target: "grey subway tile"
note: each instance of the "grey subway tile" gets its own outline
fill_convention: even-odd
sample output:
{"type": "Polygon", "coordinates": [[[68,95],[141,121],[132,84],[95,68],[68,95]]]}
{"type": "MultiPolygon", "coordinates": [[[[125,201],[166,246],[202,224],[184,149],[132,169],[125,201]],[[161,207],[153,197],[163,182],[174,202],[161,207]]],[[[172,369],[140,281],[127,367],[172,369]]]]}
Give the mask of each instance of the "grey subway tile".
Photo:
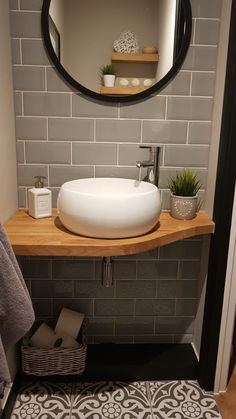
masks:
{"type": "Polygon", "coordinates": [[[136,102],[131,103],[133,104],[122,104],[120,110],[120,114],[121,118],[126,118],[133,119],[131,118],[144,119],[165,119],[165,114],[166,98],[163,96],[154,96],[156,97],[151,97],[147,100],[136,102]]]}
{"type": "Polygon", "coordinates": [[[17,117],[16,120],[16,138],[19,140],[46,140],[47,138],[47,119],[45,118],[23,117],[17,117]]]}
{"type": "Polygon", "coordinates": [[[135,311],[135,315],[152,316],[160,315],[161,316],[171,316],[175,314],[175,301],[172,299],[138,299],[136,302],[135,311]]]}
{"type": "MultiPolygon", "coordinates": [[[[182,167],[177,169],[178,168],[173,169],[169,168],[165,168],[163,166],[160,170],[159,179],[159,187],[162,188],[168,188],[168,183],[171,177],[172,177],[176,175],[176,173],[180,173],[183,170],[182,167]]],[[[193,171],[196,172],[199,178],[201,183],[201,187],[205,187],[207,183],[207,169],[197,169],[193,171]]]]}
{"type": "Polygon", "coordinates": [[[86,98],[85,96],[78,94],[73,94],[72,101],[72,112],[73,116],[87,117],[100,118],[98,117],[105,118],[113,118],[118,117],[118,109],[117,104],[111,104],[113,103],[105,104],[90,98],[86,98]]]}
{"type": "Polygon", "coordinates": [[[71,92],[72,89],[63,78],[56,69],[55,67],[48,67],[46,68],[47,84],[47,91],[66,92],[71,92]]]}
{"type": "Polygon", "coordinates": [[[45,90],[45,71],[43,67],[35,67],[29,66],[31,67],[19,66],[14,66],[13,69],[13,85],[15,90],[34,91],[41,91],[45,90]]]}
{"type": "Polygon", "coordinates": [[[107,141],[111,142],[115,141],[124,142],[140,142],[141,136],[141,121],[131,120],[115,120],[101,119],[96,121],[96,141],[107,141]]]}
{"type": "Polygon", "coordinates": [[[186,143],[187,139],[187,122],[183,122],[161,121],[144,121],[143,126],[143,142],[164,143],[182,143],[180,144],[186,143]]]}
{"type": "Polygon", "coordinates": [[[48,124],[49,134],[49,140],[59,140],[82,141],[93,141],[94,135],[94,125],[93,120],[88,119],[82,120],[84,119],[66,118],[49,118],[48,124]]]}
{"type": "Polygon", "coordinates": [[[88,321],[88,334],[91,335],[102,335],[106,334],[108,335],[112,335],[114,331],[114,320],[111,318],[89,318],[88,321]]]}
{"type": "Polygon", "coordinates": [[[101,280],[93,280],[95,281],[87,280],[75,280],[75,297],[82,298],[112,298],[114,295],[114,287],[105,287],[101,284],[101,280]]]}
{"type": "Polygon", "coordinates": [[[24,142],[21,142],[17,141],[16,146],[16,150],[17,162],[20,163],[24,163],[24,142]]]}
{"type": "Polygon", "coordinates": [[[135,261],[115,260],[114,265],[114,278],[117,279],[135,279],[136,277],[136,263],[135,261]]]}
{"type": "Polygon", "coordinates": [[[41,13],[29,12],[24,12],[12,11],[11,13],[10,11],[11,32],[11,36],[15,38],[42,38],[41,25],[41,13]]]}
{"type": "Polygon", "coordinates": [[[57,208],[57,203],[58,195],[60,188],[48,188],[51,190],[52,194],[52,208],[57,208]]]}
{"type": "Polygon", "coordinates": [[[41,11],[43,2],[43,0],[37,0],[31,1],[33,0],[20,0],[20,6],[21,10],[24,10],[41,11]]]}
{"type": "Polygon", "coordinates": [[[186,71],[180,71],[174,78],[161,92],[161,94],[166,95],[183,95],[188,96],[190,93],[190,87],[191,73],[186,71]]]}
{"type": "Polygon", "coordinates": [[[26,192],[27,192],[26,188],[18,188],[18,207],[21,208],[26,208],[26,192]]]}
{"type": "Polygon", "coordinates": [[[201,0],[191,0],[191,4],[193,17],[212,18],[219,18],[221,15],[221,8],[222,4],[221,0],[207,0],[209,1],[201,0]]]}
{"type": "Polygon", "coordinates": [[[201,256],[201,241],[180,241],[164,246],[160,247],[160,258],[163,259],[195,259],[200,260],[201,256]]]}
{"type": "Polygon", "coordinates": [[[211,122],[190,122],[189,125],[189,137],[188,139],[190,144],[210,144],[211,140],[211,134],[212,126],[211,122]]]}
{"type": "Polygon", "coordinates": [[[148,260],[154,260],[158,259],[158,248],[154,248],[154,249],[140,253],[132,255],[135,259],[140,260],[140,259],[143,260],[143,259],[148,260]]]}
{"type": "MultiPolygon", "coordinates": [[[[19,165],[18,168],[18,182],[19,186],[33,186],[35,182],[34,177],[35,176],[44,176],[47,178],[47,166],[43,165],[19,165]]],[[[46,178],[45,185],[46,187],[48,183],[48,179],[47,180],[46,178]]]]}
{"type": "Polygon", "coordinates": [[[211,120],[212,116],[213,102],[211,98],[183,97],[168,97],[167,114],[167,119],[184,120],[211,120]]]}
{"type": "Polygon", "coordinates": [[[116,177],[134,179],[138,179],[139,177],[138,169],[135,167],[128,167],[108,166],[95,166],[95,177],[116,177]]]}
{"type": "Polygon", "coordinates": [[[43,297],[48,298],[68,298],[73,296],[73,281],[67,280],[66,281],[60,280],[35,280],[31,282],[32,297],[35,298],[43,297]]]}
{"type": "Polygon", "coordinates": [[[178,145],[174,146],[166,146],[165,152],[165,156],[164,165],[167,166],[176,166],[185,167],[187,163],[187,167],[208,167],[208,163],[209,149],[207,146],[183,145],[184,146],[178,145]]]}
{"type": "Polygon", "coordinates": [[[73,279],[93,279],[94,277],[94,266],[93,261],[87,261],[81,260],[79,261],[75,260],[71,260],[63,259],[61,260],[53,260],[52,270],[53,274],[53,278],[62,279],[72,278],[73,279]]]}
{"type": "Polygon", "coordinates": [[[46,299],[32,299],[33,306],[35,313],[36,317],[48,317],[52,316],[52,300],[50,299],[46,299]]]}
{"type": "Polygon", "coordinates": [[[215,85],[215,73],[199,72],[195,72],[197,73],[193,73],[192,80],[192,89],[191,94],[194,96],[212,96],[214,95],[215,85]]]}
{"type": "Polygon", "coordinates": [[[11,45],[12,59],[12,63],[15,64],[20,64],[21,62],[20,45],[20,40],[18,39],[11,39],[11,45]]]}
{"type": "Polygon", "coordinates": [[[141,317],[131,317],[117,318],[115,321],[115,334],[132,335],[138,335],[153,334],[154,330],[154,318],[150,317],[143,317],[139,316],[141,317]]]}
{"type": "Polygon", "coordinates": [[[73,180],[83,178],[88,178],[93,177],[93,167],[91,166],[83,166],[79,167],[79,166],[75,167],[71,166],[63,166],[57,165],[59,166],[50,166],[49,169],[50,186],[60,186],[64,183],[73,180]]]}
{"type": "Polygon", "coordinates": [[[174,313],[178,316],[194,316],[196,315],[197,301],[196,299],[179,299],[177,300],[176,301],[176,313],[174,313]]]}
{"type": "Polygon", "coordinates": [[[173,335],[159,335],[147,336],[143,335],[145,336],[134,336],[134,343],[143,344],[149,344],[147,343],[154,344],[162,343],[166,344],[173,343],[173,335]]]}
{"type": "Polygon", "coordinates": [[[129,144],[120,144],[119,147],[119,154],[118,152],[119,158],[119,164],[122,165],[131,165],[135,166],[137,160],[148,160],[150,152],[146,149],[140,149],[138,143],[137,145],[129,144]]]}
{"type": "Polygon", "coordinates": [[[162,210],[170,210],[170,190],[163,190],[162,193],[162,210]]]}
{"type": "Polygon", "coordinates": [[[133,315],[134,313],[134,300],[132,299],[96,299],[94,302],[94,312],[95,316],[122,316],[133,315]]]}
{"type": "Polygon", "coordinates": [[[196,20],[195,39],[195,44],[212,45],[217,45],[219,41],[220,22],[217,20],[198,19],[196,20]]]}
{"type": "Polygon", "coordinates": [[[177,261],[138,261],[137,264],[137,275],[139,279],[153,279],[164,278],[162,279],[171,278],[176,278],[177,274],[178,265],[177,261]]]}
{"type": "Polygon", "coordinates": [[[32,259],[26,260],[28,259],[23,259],[21,262],[21,268],[24,278],[31,278],[29,279],[38,278],[42,278],[46,279],[51,277],[51,261],[49,260],[32,259]]]}
{"type": "Polygon", "coordinates": [[[156,326],[155,324],[156,329],[155,329],[157,334],[188,334],[193,332],[193,325],[194,319],[190,317],[158,317],[156,320],[156,326]]]}
{"type": "Polygon", "coordinates": [[[216,67],[217,59],[217,48],[214,46],[190,46],[186,58],[182,67],[183,70],[202,71],[215,71],[216,67]]]}
{"type": "Polygon", "coordinates": [[[19,9],[18,4],[18,0],[9,0],[9,9],[12,10],[17,10],[19,9]]]}
{"type": "Polygon", "coordinates": [[[162,298],[166,299],[173,298],[195,298],[197,293],[197,281],[189,280],[159,280],[157,284],[157,298],[162,298]]]}
{"type": "Polygon", "coordinates": [[[23,39],[21,40],[22,48],[22,63],[28,65],[50,65],[50,62],[45,49],[43,42],[43,40],[39,39],[23,39]]]}
{"type": "Polygon", "coordinates": [[[14,95],[14,106],[15,114],[18,115],[22,115],[22,110],[23,112],[22,105],[22,93],[20,92],[15,92],[14,95]]]}
{"type": "Polygon", "coordinates": [[[94,336],[94,343],[109,343],[120,344],[124,344],[133,343],[133,336],[119,336],[121,335],[115,336],[110,336],[112,335],[105,336],[97,335],[99,336],[94,336]]]}
{"type": "Polygon", "coordinates": [[[145,281],[139,280],[141,281],[125,280],[117,280],[116,283],[116,297],[119,298],[150,298],[156,295],[156,281],[145,280],[145,281]]]}
{"type": "Polygon", "coordinates": [[[70,98],[69,94],[65,93],[38,93],[26,92],[23,94],[24,100],[24,107],[25,115],[32,116],[70,116],[70,98]]]}
{"type": "Polygon", "coordinates": [[[117,158],[117,146],[113,144],[92,143],[86,144],[80,144],[76,143],[72,145],[72,164],[104,165],[108,164],[109,165],[116,164],[117,158]]]}
{"type": "Polygon", "coordinates": [[[64,299],[54,299],[53,302],[53,315],[57,317],[58,317],[63,307],[64,308],[65,307],[71,310],[78,311],[76,312],[84,313],[86,317],[87,316],[93,315],[93,300],[91,299],[80,299],[78,298],[66,299],[62,298],[64,299]]]}
{"type": "Polygon", "coordinates": [[[71,151],[69,143],[61,142],[33,142],[26,142],[26,161],[29,163],[59,163],[57,164],[64,163],[70,163],[71,157],[71,151]]]}
{"type": "Polygon", "coordinates": [[[198,261],[182,261],[180,262],[179,271],[179,278],[184,279],[198,279],[200,271],[200,262],[198,261]]]}

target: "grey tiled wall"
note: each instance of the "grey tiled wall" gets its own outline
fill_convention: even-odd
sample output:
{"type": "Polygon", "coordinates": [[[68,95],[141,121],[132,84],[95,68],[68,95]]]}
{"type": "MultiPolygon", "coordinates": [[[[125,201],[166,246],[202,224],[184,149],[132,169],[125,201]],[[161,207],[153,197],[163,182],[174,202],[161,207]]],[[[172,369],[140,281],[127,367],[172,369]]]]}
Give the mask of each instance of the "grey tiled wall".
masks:
{"type": "MultiPolygon", "coordinates": [[[[169,192],[167,188],[167,178],[186,165],[197,170],[202,182],[202,197],[206,186],[210,140],[216,64],[220,22],[221,0],[192,0],[193,20],[193,31],[191,45],[182,69],[172,82],[158,95],[139,103],[114,105],[97,102],[73,91],[60,78],[48,60],[43,44],[40,23],[40,11],[43,0],[10,0],[10,8],[16,123],[18,165],[19,207],[27,207],[27,189],[33,185],[33,176],[41,174],[47,177],[47,184],[52,190],[54,207],[59,188],[63,182],[77,178],[109,176],[137,178],[136,160],[146,158],[146,151],[138,149],[140,144],[156,144],[162,146],[160,174],[160,184],[164,210],[169,207],[169,192]]],[[[23,259],[23,271],[29,285],[38,317],[54,319],[63,305],[86,312],[89,319],[89,335],[92,342],[107,341],[131,342],[158,341],[179,341],[191,340],[192,329],[197,299],[198,274],[201,248],[201,241],[197,239],[173,244],[143,255],[136,255],[124,258],[117,258],[115,262],[115,286],[109,289],[102,288],[100,282],[101,262],[97,259],[23,259]]]]}

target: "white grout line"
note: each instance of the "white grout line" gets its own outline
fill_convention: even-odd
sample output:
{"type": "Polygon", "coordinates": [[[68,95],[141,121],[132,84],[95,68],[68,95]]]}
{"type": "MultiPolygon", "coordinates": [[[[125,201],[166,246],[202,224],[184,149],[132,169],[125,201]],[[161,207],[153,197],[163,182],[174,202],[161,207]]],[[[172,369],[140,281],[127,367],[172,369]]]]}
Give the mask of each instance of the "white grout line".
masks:
{"type": "MultiPolygon", "coordinates": [[[[19,41],[20,56],[20,64],[23,64],[23,58],[22,51],[22,47],[21,38],[19,41]]],[[[16,64],[13,64],[13,68],[15,65],[16,64]]]]}
{"type": "Polygon", "coordinates": [[[23,96],[23,92],[19,92],[21,93],[21,98],[22,112],[22,116],[24,116],[24,103],[23,96]]]}
{"type": "Polygon", "coordinates": [[[187,133],[186,140],[186,144],[189,144],[189,134],[190,124],[188,121],[187,128],[187,133]]]}
{"type": "Polygon", "coordinates": [[[193,19],[193,37],[192,37],[194,45],[195,45],[196,30],[196,19],[193,19]]]}
{"type": "Polygon", "coordinates": [[[45,83],[45,92],[47,92],[47,75],[46,66],[44,69],[45,83]]]}

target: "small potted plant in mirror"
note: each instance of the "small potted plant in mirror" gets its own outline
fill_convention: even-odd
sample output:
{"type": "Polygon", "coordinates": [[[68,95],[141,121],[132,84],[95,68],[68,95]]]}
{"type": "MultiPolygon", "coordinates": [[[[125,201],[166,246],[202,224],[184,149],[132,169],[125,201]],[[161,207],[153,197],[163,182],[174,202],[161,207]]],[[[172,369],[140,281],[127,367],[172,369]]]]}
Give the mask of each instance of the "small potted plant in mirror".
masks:
{"type": "Polygon", "coordinates": [[[108,65],[103,65],[100,69],[101,81],[104,86],[109,87],[113,87],[115,84],[115,73],[113,64],[106,64],[108,65]]]}
{"type": "Polygon", "coordinates": [[[168,183],[171,193],[170,214],[173,218],[187,220],[194,218],[201,205],[197,194],[202,185],[196,173],[186,167],[184,170],[169,179],[168,183]]]}

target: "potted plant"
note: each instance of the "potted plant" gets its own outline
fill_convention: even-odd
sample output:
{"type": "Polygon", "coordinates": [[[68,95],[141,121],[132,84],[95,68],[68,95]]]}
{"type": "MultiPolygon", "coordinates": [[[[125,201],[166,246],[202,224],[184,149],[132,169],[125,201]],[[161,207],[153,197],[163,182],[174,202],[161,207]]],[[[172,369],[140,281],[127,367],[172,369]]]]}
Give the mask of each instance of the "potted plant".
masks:
{"type": "Polygon", "coordinates": [[[171,192],[171,199],[170,212],[171,216],[177,219],[182,219],[186,220],[194,218],[199,207],[198,201],[198,197],[197,193],[201,187],[201,182],[196,173],[186,167],[182,172],[178,173],[173,177],[170,178],[168,182],[168,186],[171,192]]]}
{"type": "Polygon", "coordinates": [[[101,80],[104,85],[105,86],[109,87],[113,87],[115,83],[115,73],[113,64],[106,64],[108,65],[103,65],[100,69],[101,76],[101,80]]]}

